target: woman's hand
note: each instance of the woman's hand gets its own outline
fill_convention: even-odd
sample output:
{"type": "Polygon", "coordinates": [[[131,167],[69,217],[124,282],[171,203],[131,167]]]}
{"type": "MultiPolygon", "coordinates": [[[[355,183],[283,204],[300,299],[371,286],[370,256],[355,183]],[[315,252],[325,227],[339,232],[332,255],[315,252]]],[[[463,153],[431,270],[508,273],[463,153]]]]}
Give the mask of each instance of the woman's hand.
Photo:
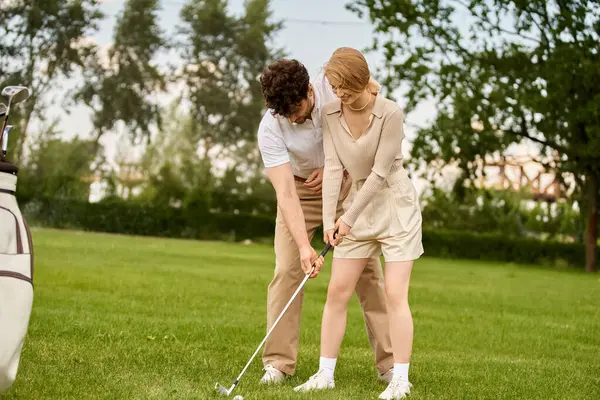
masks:
{"type": "Polygon", "coordinates": [[[337,244],[339,244],[343,239],[346,236],[350,233],[351,227],[347,224],[340,218],[341,219],[338,219],[335,225],[335,228],[338,232],[336,238],[338,242],[337,244]]]}
{"type": "Polygon", "coordinates": [[[330,229],[332,230],[325,231],[324,234],[324,243],[332,244],[331,245],[332,247],[335,246],[335,239],[336,235],[335,233],[335,229],[330,229]]]}
{"type": "Polygon", "coordinates": [[[338,245],[343,239],[343,237],[347,236],[350,232],[351,227],[344,222],[339,218],[335,225],[335,229],[329,230],[324,233],[324,242],[329,243],[334,247],[338,245]]]}

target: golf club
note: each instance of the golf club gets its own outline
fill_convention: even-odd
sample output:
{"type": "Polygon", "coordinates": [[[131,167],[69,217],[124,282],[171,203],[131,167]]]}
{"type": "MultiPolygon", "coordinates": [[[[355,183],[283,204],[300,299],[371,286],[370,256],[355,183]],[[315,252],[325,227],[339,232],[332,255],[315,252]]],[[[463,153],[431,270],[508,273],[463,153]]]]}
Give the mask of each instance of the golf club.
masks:
{"type": "Polygon", "coordinates": [[[4,115],[4,119],[2,127],[0,130],[0,141],[1,143],[3,138],[5,129],[7,124],[10,111],[11,105],[19,103],[24,101],[28,99],[30,95],[30,92],[28,88],[24,86],[8,86],[3,89],[1,93],[8,101],[8,106],[6,107],[6,111],[4,115]]]}
{"type": "MultiPolygon", "coordinates": [[[[3,135],[5,135],[2,140],[2,161],[4,161],[6,152],[7,142],[7,138],[8,134],[12,128],[12,126],[8,125],[5,129],[7,132],[3,135]]],[[[4,116],[5,115],[7,111],[7,107],[4,103],[0,103],[0,117],[4,116]]]]}
{"type": "MultiPolygon", "coordinates": [[[[259,351],[282,317],[312,274],[315,270],[315,266],[313,264],[311,271],[305,275],[303,280],[290,299],[258,347],[240,374],[236,379],[231,387],[228,389],[217,382],[215,388],[220,394],[225,396],[229,396],[235,388],[239,382],[239,381],[259,351]]],[[[323,258],[331,248],[331,244],[327,242],[327,244],[323,250],[320,254],[323,258]]]]}
{"type": "Polygon", "coordinates": [[[1,161],[5,161],[9,134],[13,127],[12,125],[7,125],[5,129],[4,135],[2,141],[2,154],[1,161]]]}

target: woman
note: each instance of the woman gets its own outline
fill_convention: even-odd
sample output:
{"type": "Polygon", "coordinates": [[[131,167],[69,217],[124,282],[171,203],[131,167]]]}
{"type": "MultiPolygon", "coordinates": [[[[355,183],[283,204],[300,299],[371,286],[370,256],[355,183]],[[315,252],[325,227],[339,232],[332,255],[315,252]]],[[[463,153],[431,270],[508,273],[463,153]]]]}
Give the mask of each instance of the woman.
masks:
{"type": "Polygon", "coordinates": [[[398,104],[378,94],[378,87],[371,78],[367,62],[359,51],[349,48],[341,48],[335,51],[325,68],[325,75],[339,99],[325,106],[323,110],[323,135],[325,154],[325,166],[323,184],[323,219],[326,241],[334,246],[334,257],[326,304],[322,319],[320,369],[306,383],[295,388],[297,392],[333,388],[335,364],[346,327],[347,307],[358,279],[368,259],[383,253],[385,260],[385,284],[388,306],[388,319],[394,357],[393,378],[379,399],[401,399],[410,392],[411,385],[408,378],[408,372],[413,340],[413,323],[408,301],[409,280],[414,260],[423,254],[421,225],[422,219],[416,191],[402,164],[403,114],[398,104]],[[344,168],[353,180],[353,189],[344,204],[344,213],[335,222],[336,210],[344,168]]]}

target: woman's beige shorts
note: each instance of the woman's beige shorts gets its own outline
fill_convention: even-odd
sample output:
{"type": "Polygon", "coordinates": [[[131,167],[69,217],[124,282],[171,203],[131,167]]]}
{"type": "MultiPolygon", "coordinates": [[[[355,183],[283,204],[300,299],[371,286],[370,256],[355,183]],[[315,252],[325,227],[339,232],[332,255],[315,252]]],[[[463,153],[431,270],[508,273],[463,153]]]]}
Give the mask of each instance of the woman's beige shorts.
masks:
{"type": "MultiPolygon", "coordinates": [[[[378,257],[383,253],[386,262],[412,261],[419,258],[424,252],[422,244],[422,217],[417,192],[405,169],[402,168],[389,176],[381,189],[360,215],[350,232],[334,250],[334,258],[367,258],[378,257]]],[[[344,212],[351,205],[355,194],[362,185],[363,181],[353,184],[350,192],[343,204],[344,212]]]]}

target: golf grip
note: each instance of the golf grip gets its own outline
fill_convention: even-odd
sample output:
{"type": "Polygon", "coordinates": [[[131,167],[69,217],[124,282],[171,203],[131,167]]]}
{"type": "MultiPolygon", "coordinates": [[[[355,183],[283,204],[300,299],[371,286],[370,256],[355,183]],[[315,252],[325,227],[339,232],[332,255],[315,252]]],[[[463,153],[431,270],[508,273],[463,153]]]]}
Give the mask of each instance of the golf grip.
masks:
{"type": "MultiPolygon", "coordinates": [[[[321,257],[325,257],[325,256],[331,248],[332,247],[329,241],[326,245],[325,247],[320,254],[321,257]]],[[[314,272],[315,268],[315,265],[313,264],[311,271],[308,275],[310,275],[314,272]]],[[[334,239],[337,234],[338,232],[337,228],[334,232],[334,239]]]]}
{"type": "MultiPolygon", "coordinates": [[[[253,360],[276,326],[298,294],[303,287],[306,282],[310,277],[316,266],[313,264],[311,272],[306,274],[303,280],[290,299],[260,344],[242,371],[236,379],[230,390],[232,390],[236,386],[243,375],[253,360]]],[[[319,255],[324,257],[332,247],[329,241],[323,250],[319,255]]]]}

